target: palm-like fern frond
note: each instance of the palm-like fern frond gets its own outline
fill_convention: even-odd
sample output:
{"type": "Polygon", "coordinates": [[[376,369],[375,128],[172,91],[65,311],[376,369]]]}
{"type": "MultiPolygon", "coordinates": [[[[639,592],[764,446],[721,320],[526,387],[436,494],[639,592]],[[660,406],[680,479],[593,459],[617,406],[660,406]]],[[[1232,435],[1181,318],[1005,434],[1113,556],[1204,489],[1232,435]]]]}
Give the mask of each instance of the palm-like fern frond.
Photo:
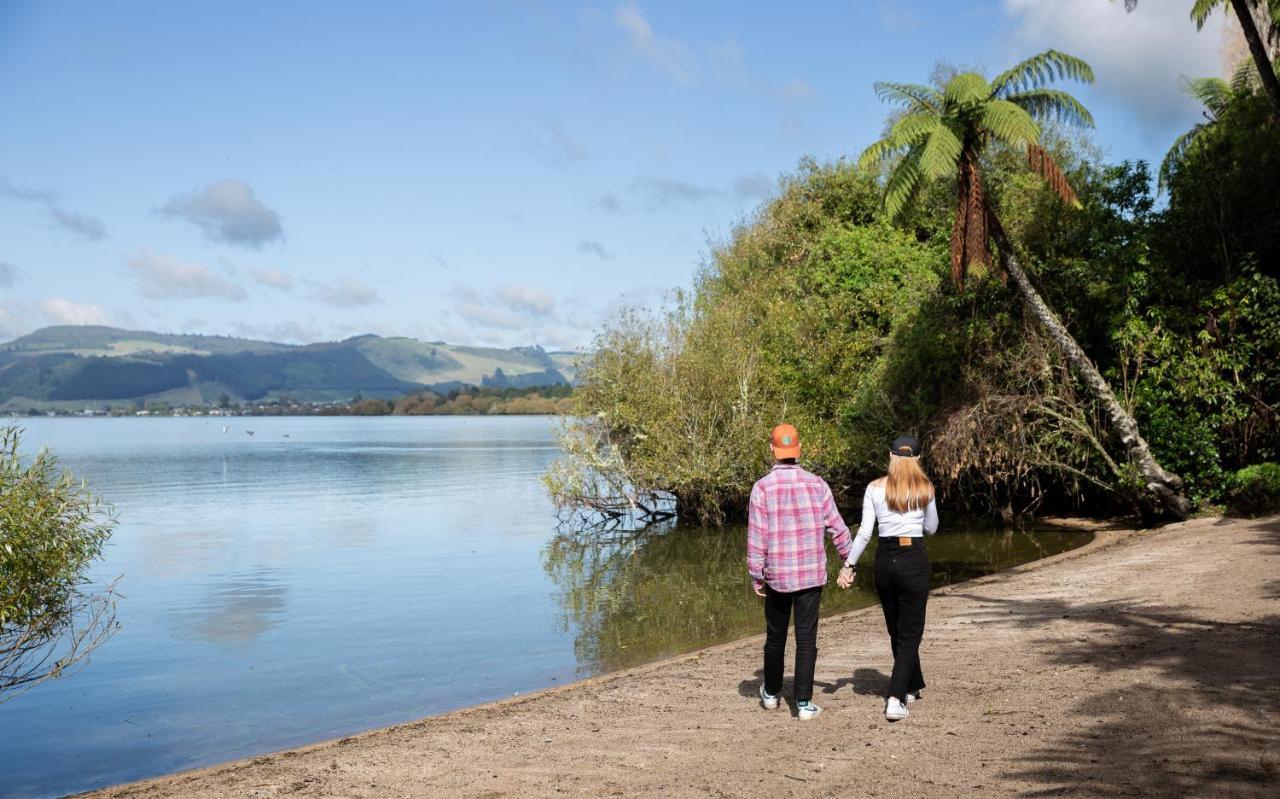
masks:
{"type": "Polygon", "coordinates": [[[920,152],[919,165],[923,179],[936,180],[948,177],[953,174],[962,151],[962,142],[949,128],[940,125],[931,132],[925,141],[920,152]]]}
{"type": "Polygon", "coordinates": [[[987,100],[991,95],[991,86],[982,76],[975,73],[960,73],[951,79],[947,84],[943,93],[944,102],[949,105],[956,106],[970,106],[987,100]]]}
{"type": "Polygon", "coordinates": [[[939,92],[931,87],[918,84],[913,84],[886,82],[875,82],[874,87],[877,96],[881,101],[898,103],[912,110],[927,109],[938,110],[942,104],[942,98],[939,92]]]}
{"type": "Polygon", "coordinates": [[[891,219],[897,218],[910,203],[917,191],[921,182],[922,174],[920,162],[923,145],[915,145],[903,156],[890,173],[885,187],[885,211],[891,219]]]}
{"type": "Polygon", "coordinates": [[[1232,87],[1225,80],[1215,77],[1207,77],[1188,80],[1184,80],[1184,91],[1188,94],[1201,102],[1215,116],[1221,115],[1232,101],[1232,87]]]}
{"type": "Polygon", "coordinates": [[[1242,59],[1232,75],[1230,82],[1230,91],[1241,94],[1254,91],[1260,83],[1259,76],[1255,62],[1251,59],[1242,59]]]}
{"type": "Polygon", "coordinates": [[[993,96],[1003,96],[1010,93],[1038,88],[1056,79],[1072,79],[1087,83],[1094,82],[1094,74],[1091,67],[1083,60],[1055,50],[1051,49],[1029,58],[1000,74],[991,83],[993,96]]]}
{"type": "Polygon", "coordinates": [[[984,103],[981,109],[979,120],[982,127],[997,139],[1011,145],[1034,144],[1039,142],[1040,129],[1029,113],[1022,107],[1007,100],[996,99],[984,103]]]}
{"type": "Polygon", "coordinates": [[[1197,25],[1197,30],[1202,29],[1211,13],[1219,6],[1224,4],[1228,0],[1195,0],[1190,15],[1191,19],[1195,21],[1197,25]]]}
{"type": "Polygon", "coordinates": [[[1161,164],[1158,175],[1158,191],[1163,191],[1169,184],[1181,163],[1187,151],[1203,131],[1209,127],[1210,123],[1199,123],[1177,138],[1165,156],[1161,164]]]}
{"type": "Polygon", "coordinates": [[[858,165],[859,169],[867,169],[891,158],[903,149],[900,145],[895,145],[891,139],[886,137],[875,142],[866,148],[859,156],[858,165]]]}
{"type": "Polygon", "coordinates": [[[1055,89],[1039,88],[1007,95],[1005,99],[1023,108],[1036,120],[1051,120],[1083,127],[1094,127],[1094,119],[1088,110],[1075,98],[1067,92],[1055,89]]]}

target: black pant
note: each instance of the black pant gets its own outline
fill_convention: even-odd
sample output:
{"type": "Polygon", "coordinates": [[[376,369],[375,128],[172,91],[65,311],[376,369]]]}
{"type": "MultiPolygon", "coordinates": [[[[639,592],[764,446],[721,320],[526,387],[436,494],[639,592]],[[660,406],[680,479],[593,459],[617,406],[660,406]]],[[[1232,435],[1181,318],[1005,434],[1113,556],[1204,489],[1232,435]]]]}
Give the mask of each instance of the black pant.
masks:
{"type": "Polygon", "coordinates": [[[794,689],[793,694],[795,702],[811,701],[813,692],[813,681],[817,654],[816,639],[821,591],[821,586],[794,592],[779,592],[767,586],[764,606],[767,631],[764,653],[765,692],[775,696],[782,691],[784,653],[788,627],[794,606],[796,648],[794,689]]]}
{"type": "Polygon", "coordinates": [[[907,693],[914,693],[925,687],[919,656],[919,646],[924,632],[930,575],[928,555],[919,539],[914,539],[913,546],[899,547],[895,538],[878,542],[874,565],[876,590],[880,600],[889,634],[894,660],[894,665],[890,681],[889,696],[904,700],[907,693]]]}

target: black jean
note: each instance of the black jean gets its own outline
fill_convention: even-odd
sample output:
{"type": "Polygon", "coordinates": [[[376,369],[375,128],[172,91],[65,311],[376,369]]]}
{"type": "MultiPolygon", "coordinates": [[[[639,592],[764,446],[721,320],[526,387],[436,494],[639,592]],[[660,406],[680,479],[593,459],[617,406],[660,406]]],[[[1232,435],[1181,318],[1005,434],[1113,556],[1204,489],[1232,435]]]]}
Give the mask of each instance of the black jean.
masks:
{"type": "Polygon", "coordinates": [[[929,558],[918,537],[913,546],[903,547],[897,545],[897,538],[878,541],[874,564],[875,582],[889,634],[894,660],[888,695],[904,701],[906,693],[914,693],[925,687],[919,656],[919,647],[924,631],[930,576],[929,558]]]}
{"type": "Polygon", "coordinates": [[[794,592],[778,592],[767,586],[764,607],[767,631],[764,652],[765,691],[776,697],[782,690],[784,654],[789,623],[794,610],[796,648],[793,698],[797,702],[811,701],[813,692],[813,681],[817,654],[816,641],[821,591],[821,586],[794,592]]]}

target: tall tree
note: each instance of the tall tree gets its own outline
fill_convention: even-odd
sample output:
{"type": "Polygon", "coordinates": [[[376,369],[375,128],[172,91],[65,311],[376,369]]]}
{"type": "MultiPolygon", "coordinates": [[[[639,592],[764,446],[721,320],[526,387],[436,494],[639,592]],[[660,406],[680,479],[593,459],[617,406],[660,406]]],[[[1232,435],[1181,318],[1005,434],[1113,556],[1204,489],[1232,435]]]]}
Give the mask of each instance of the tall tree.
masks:
{"type": "MultiPolygon", "coordinates": [[[[1197,25],[1197,29],[1202,29],[1211,13],[1219,7],[1230,5],[1235,14],[1258,73],[1262,86],[1272,103],[1276,116],[1280,120],[1280,78],[1268,53],[1267,40],[1275,41],[1280,40],[1280,0],[1195,0],[1190,15],[1197,25]],[[1269,20],[1265,28],[1259,28],[1258,18],[1269,20]]],[[[1138,6],[1138,0],[1124,0],[1127,11],[1132,11],[1138,6]]]]}
{"type": "Polygon", "coordinates": [[[1026,151],[1029,168],[1041,177],[1064,202],[1079,207],[1079,200],[1059,166],[1040,144],[1039,119],[1091,127],[1093,120],[1087,109],[1069,93],[1046,86],[1058,78],[1093,82],[1093,73],[1087,62],[1050,49],[1020,63],[989,81],[977,73],[957,73],[941,90],[918,84],[876,83],[879,98],[905,106],[905,113],[894,121],[886,136],[866,149],[859,160],[864,166],[896,158],[886,181],[884,193],[886,212],[896,218],[913,203],[923,185],[935,180],[954,180],[958,191],[950,247],[951,273],[956,286],[962,290],[971,267],[989,264],[992,239],[997,244],[1001,262],[1027,312],[1039,322],[1107,414],[1145,488],[1140,495],[1145,512],[1183,519],[1190,511],[1181,478],[1159,466],[1139,432],[1136,420],[1123,406],[1084,351],[1035,288],[1022,268],[984,187],[982,155],[996,142],[1026,151]]]}

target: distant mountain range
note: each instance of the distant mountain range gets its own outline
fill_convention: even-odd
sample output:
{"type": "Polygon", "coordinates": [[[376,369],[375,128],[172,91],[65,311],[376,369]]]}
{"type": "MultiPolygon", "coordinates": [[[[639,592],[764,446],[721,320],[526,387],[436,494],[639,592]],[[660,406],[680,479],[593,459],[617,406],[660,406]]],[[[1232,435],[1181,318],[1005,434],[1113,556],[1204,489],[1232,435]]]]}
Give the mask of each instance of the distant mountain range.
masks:
{"type": "Polygon", "coordinates": [[[573,383],[581,353],[547,352],[538,346],[507,349],[464,346],[399,337],[359,336],[336,342],[294,345],[232,337],[155,333],[100,326],[57,326],[44,328],[0,346],[0,410],[61,407],[80,408],[147,400],[178,404],[215,403],[223,393],[236,401],[268,400],[287,394],[301,401],[346,400],[358,393],[366,397],[391,397],[426,389],[442,392],[466,386],[523,388],[573,383]]]}

